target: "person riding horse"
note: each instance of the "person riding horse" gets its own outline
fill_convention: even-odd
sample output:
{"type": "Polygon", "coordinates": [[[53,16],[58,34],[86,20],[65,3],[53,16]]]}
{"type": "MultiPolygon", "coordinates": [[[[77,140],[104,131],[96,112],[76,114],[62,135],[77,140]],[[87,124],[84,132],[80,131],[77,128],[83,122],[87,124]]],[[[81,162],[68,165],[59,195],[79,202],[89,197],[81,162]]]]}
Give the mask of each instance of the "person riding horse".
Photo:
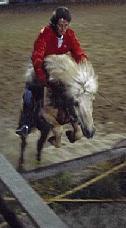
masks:
{"type": "MultiPolygon", "coordinates": [[[[50,23],[46,27],[42,28],[37,38],[34,43],[34,48],[32,54],[32,58],[31,56],[33,66],[36,74],[36,78],[31,82],[27,82],[25,88],[25,90],[23,96],[23,108],[25,108],[27,113],[27,107],[28,107],[33,103],[31,102],[34,97],[35,101],[44,100],[44,87],[52,86],[48,82],[48,78],[44,69],[44,60],[48,55],[52,55],[54,54],[59,55],[67,53],[70,53],[74,60],[78,63],[85,61],[88,57],[84,50],[80,47],[80,43],[75,33],[69,26],[69,25],[71,21],[71,15],[68,8],[64,7],[58,7],[53,13],[52,18],[51,16],[50,23]]],[[[16,131],[16,133],[20,135],[24,135],[30,133],[31,129],[31,123],[29,117],[27,119],[27,114],[24,122],[23,125],[18,127],[16,131]]]]}

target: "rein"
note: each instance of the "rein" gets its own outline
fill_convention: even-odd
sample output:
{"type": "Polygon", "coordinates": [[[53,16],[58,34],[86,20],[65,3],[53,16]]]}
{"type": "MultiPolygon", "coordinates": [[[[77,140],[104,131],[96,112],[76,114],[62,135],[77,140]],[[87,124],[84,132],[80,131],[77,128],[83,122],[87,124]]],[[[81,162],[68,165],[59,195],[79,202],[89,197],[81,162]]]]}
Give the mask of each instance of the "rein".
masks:
{"type": "Polygon", "coordinates": [[[112,102],[102,94],[102,93],[98,91],[98,94],[102,97],[103,97],[106,102],[110,105],[112,105],[112,102]]]}

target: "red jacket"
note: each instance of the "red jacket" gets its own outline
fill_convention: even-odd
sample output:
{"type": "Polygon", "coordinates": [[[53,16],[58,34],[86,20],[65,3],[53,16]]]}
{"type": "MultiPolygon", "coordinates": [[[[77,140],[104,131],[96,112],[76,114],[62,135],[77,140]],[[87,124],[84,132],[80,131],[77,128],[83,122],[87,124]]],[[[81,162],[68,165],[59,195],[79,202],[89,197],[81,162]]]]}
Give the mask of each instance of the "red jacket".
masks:
{"type": "Polygon", "coordinates": [[[32,60],[36,75],[39,80],[44,83],[46,80],[46,78],[44,70],[42,67],[43,61],[44,63],[44,59],[47,55],[54,54],[64,54],[68,52],[71,52],[72,57],[74,58],[77,63],[86,58],[87,58],[87,56],[84,51],[84,50],[81,49],[80,44],[73,30],[69,28],[67,30],[63,37],[63,42],[61,47],[59,49],[58,46],[58,41],[57,36],[55,32],[50,25],[48,25],[41,30],[39,35],[34,44],[34,49],[32,53],[32,60]]]}

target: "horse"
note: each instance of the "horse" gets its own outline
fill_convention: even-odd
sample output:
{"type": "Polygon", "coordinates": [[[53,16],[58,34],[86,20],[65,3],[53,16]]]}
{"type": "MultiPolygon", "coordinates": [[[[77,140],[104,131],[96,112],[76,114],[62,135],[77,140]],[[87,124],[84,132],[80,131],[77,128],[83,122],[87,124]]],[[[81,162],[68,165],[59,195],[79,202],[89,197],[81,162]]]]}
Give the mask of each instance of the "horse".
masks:
{"type": "MultiPolygon", "coordinates": [[[[98,88],[98,78],[93,69],[92,64],[88,61],[78,64],[75,61],[72,57],[66,54],[60,55],[50,55],[45,58],[44,63],[44,67],[48,77],[49,87],[44,88],[45,92],[44,97],[44,105],[41,105],[41,101],[35,101],[33,100],[31,108],[25,108],[24,105],[21,112],[21,116],[19,122],[20,127],[24,120],[24,118],[28,118],[32,129],[37,128],[41,134],[38,140],[37,145],[37,151],[36,158],[39,162],[41,159],[41,154],[44,144],[47,140],[51,143],[57,147],[61,147],[61,139],[63,131],[63,125],[67,123],[71,124],[72,130],[66,131],[66,135],[70,142],[73,143],[78,140],[83,136],[88,138],[92,138],[95,132],[95,130],[92,113],[93,113],[93,101],[98,88]],[[53,132],[53,136],[49,138],[48,137],[51,130],[53,132]]],[[[21,135],[21,152],[19,160],[19,165],[22,165],[24,162],[24,153],[26,145],[26,141],[27,135],[21,135]]],[[[33,81],[35,77],[35,73],[32,65],[31,64],[26,73],[27,78],[25,82],[33,81]]]]}

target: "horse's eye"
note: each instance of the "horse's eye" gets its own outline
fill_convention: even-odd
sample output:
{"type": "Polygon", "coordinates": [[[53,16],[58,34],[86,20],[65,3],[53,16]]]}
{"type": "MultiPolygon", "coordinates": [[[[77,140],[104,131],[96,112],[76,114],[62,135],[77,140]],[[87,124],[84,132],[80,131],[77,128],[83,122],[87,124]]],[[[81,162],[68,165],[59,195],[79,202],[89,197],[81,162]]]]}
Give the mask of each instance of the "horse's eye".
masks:
{"type": "Polygon", "coordinates": [[[79,102],[77,101],[75,101],[74,104],[77,108],[79,106],[79,102]]]}

